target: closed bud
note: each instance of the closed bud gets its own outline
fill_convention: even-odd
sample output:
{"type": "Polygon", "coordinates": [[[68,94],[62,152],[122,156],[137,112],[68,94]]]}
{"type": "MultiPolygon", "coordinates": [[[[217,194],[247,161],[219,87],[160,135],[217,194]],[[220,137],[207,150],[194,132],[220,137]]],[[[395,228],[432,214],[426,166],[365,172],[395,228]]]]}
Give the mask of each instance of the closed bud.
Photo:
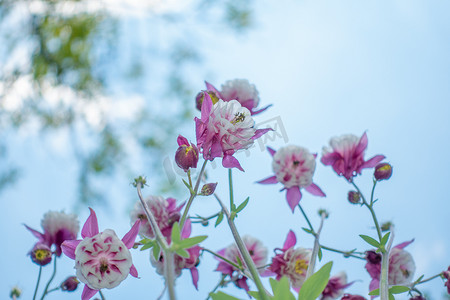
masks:
{"type": "Polygon", "coordinates": [[[353,204],[360,204],[361,202],[361,196],[358,192],[354,191],[349,191],[348,194],[348,201],[353,204]]]}
{"type": "Polygon", "coordinates": [[[203,92],[199,92],[196,97],[196,107],[200,112],[201,110],[202,104],[205,97],[205,93],[208,93],[212,101],[213,105],[217,103],[219,100],[219,98],[217,94],[213,91],[201,91],[203,92]]]}
{"type": "Polygon", "coordinates": [[[15,299],[19,298],[21,296],[22,292],[18,287],[13,287],[10,293],[10,298],[15,299]]]}
{"type": "Polygon", "coordinates": [[[200,195],[204,196],[208,196],[214,193],[215,189],[216,189],[217,183],[208,183],[203,186],[201,190],[200,195]]]}
{"type": "Polygon", "coordinates": [[[426,300],[426,298],[422,295],[417,295],[415,296],[410,298],[410,300],[426,300]]]}
{"type": "Polygon", "coordinates": [[[41,266],[44,266],[51,262],[52,258],[52,253],[50,248],[46,245],[41,243],[37,243],[31,251],[30,254],[32,261],[37,264],[41,266]]]}
{"type": "Polygon", "coordinates": [[[393,225],[393,223],[388,221],[389,222],[386,222],[381,225],[381,229],[383,232],[388,231],[390,230],[393,225]]]}
{"type": "Polygon", "coordinates": [[[327,210],[323,209],[319,209],[318,212],[319,216],[323,217],[321,216],[324,215],[324,218],[328,218],[329,216],[329,214],[327,210]]]}
{"type": "Polygon", "coordinates": [[[366,259],[369,263],[374,264],[380,264],[382,259],[381,255],[377,253],[374,251],[367,251],[366,254],[366,259]]]}
{"type": "Polygon", "coordinates": [[[177,140],[179,147],[176,152],[175,157],[175,161],[180,168],[187,172],[191,168],[196,168],[199,158],[199,150],[194,144],[190,144],[187,139],[180,135],[179,135],[177,140]]]}
{"type": "Polygon", "coordinates": [[[386,163],[381,163],[377,165],[376,165],[375,169],[374,176],[377,181],[384,180],[386,180],[390,178],[392,174],[392,167],[390,164],[386,163]]]}
{"type": "Polygon", "coordinates": [[[61,287],[60,285],[62,291],[66,291],[71,292],[76,290],[79,283],[78,279],[74,276],[69,276],[63,283],[62,281],[61,287]]]}

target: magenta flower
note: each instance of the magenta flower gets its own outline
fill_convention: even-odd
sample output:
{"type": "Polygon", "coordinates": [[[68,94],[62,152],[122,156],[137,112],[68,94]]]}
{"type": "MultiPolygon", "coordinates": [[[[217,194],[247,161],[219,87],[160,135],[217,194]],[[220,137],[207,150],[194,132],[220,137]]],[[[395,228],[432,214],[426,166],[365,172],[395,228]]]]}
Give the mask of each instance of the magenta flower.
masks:
{"type": "Polygon", "coordinates": [[[302,197],[301,188],[316,196],[325,197],[325,193],[314,183],[312,178],[315,170],[316,164],[315,160],[316,156],[315,154],[311,154],[306,148],[291,145],[289,146],[283,147],[276,151],[269,147],[266,148],[273,157],[272,166],[275,175],[259,181],[260,184],[275,184],[279,182],[283,184],[284,188],[281,190],[286,190],[286,198],[289,206],[293,212],[300,201],[302,197]]]}
{"type": "Polygon", "coordinates": [[[234,100],[227,102],[220,100],[213,105],[211,98],[208,93],[203,92],[204,96],[201,112],[201,119],[195,118],[197,145],[202,152],[205,160],[212,160],[217,157],[223,157],[222,164],[225,168],[237,168],[242,171],[244,171],[237,159],[233,156],[236,151],[243,149],[247,149],[252,146],[255,140],[272,129],[254,129],[254,122],[248,109],[242,106],[238,101],[234,100]]]}
{"type": "Polygon", "coordinates": [[[445,285],[447,288],[447,293],[450,294],[450,265],[447,270],[448,271],[444,271],[443,274],[444,278],[447,280],[445,284],[445,285]]]}
{"type": "Polygon", "coordinates": [[[366,298],[362,297],[363,296],[357,295],[346,294],[340,299],[343,300],[366,300],[366,298]]]}
{"type": "Polygon", "coordinates": [[[179,147],[176,152],[175,157],[175,161],[180,168],[187,172],[191,168],[196,168],[199,158],[199,153],[198,148],[194,145],[189,143],[187,139],[183,136],[179,135],[177,139],[177,144],[178,142],[179,147]]]}
{"type": "Polygon", "coordinates": [[[327,284],[327,285],[322,293],[321,300],[328,300],[337,299],[341,296],[343,295],[344,289],[348,287],[353,284],[353,282],[349,283],[347,283],[347,276],[345,272],[341,272],[336,275],[330,278],[327,284]]]}
{"type": "MultiPolygon", "coordinates": [[[[184,204],[184,203],[176,207],[176,200],[173,198],[168,198],[166,199],[161,196],[150,196],[145,199],[145,201],[155,218],[159,228],[165,237],[170,237],[172,229],[172,225],[180,220],[181,216],[180,212],[184,204]]],[[[143,237],[154,238],[155,236],[140,201],[137,201],[130,215],[131,221],[133,223],[137,220],[141,220],[141,225],[138,233],[143,237]]]]}
{"type": "Polygon", "coordinates": [[[377,155],[366,161],[364,159],[364,153],[367,147],[368,141],[366,132],[364,133],[361,138],[351,134],[332,138],[329,143],[331,148],[324,147],[323,150],[321,161],[326,166],[331,165],[334,171],[340,176],[344,176],[348,181],[352,181],[352,178],[358,174],[361,174],[362,169],[375,167],[379,162],[386,157],[382,155],[377,155]]]}
{"type": "Polygon", "coordinates": [[[105,288],[110,289],[119,285],[129,274],[134,277],[138,277],[138,273],[132,262],[132,258],[129,249],[134,245],[135,239],[139,231],[140,221],[138,219],[128,233],[120,240],[112,229],[107,229],[103,232],[99,232],[97,218],[95,213],[90,207],[90,215],[83,227],[81,233],[83,240],[75,240],[65,241],[62,245],[62,250],[66,256],[75,260],[75,264],[76,274],[79,280],[86,284],[82,293],[82,300],[88,300],[94,296],[100,289],[105,288]]]}
{"type": "Polygon", "coordinates": [[[276,256],[272,258],[271,266],[267,269],[276,275],[276,279],[279,280],[284,276],[288,278],[292,287],[298,292],[306,279],[306,274],[312,254],[312,250],[299,247],[294,249],[296,242],[296,237],[294,231],[289,231],[282,249],[278,248],[275,249],[276,256]]]}
{"type": "MultiPolygon", "coordinates": [[[[266,264],[268,253],[267,248],[263,245],[261,241],[257,239],[247,235],[242,237],[242,239],[255,265],[259,270],[260,273],[264,273],[262,267],[266,264]]],[[[242,275],[238,269],[222,260],[219,259],[220,261],[216,270],[222,273],[222,274],[230,276],[230,279],[234,282],[236,286],[245,290],[249,292],[249,288],[247,282],[247,277],[242,275]]],[[[233,243],[227,247],[219,251],[217,253],[238,265],[238,258],[241,262],[245,262],[244,261],[236,244],[233,243]]]]}
{"type": "MultiPolygon", "coordinates": [[[[413,280],[413,276],[415,271],[415,264],[411,254],[403,249],[414,241],[413,240],[399,244],[390,250],[389,260],[388,281],[389,285],[404,285],[409,283],[413,280]]],[[[367,262],[365,267],[372,279],[372,280],[369,286],[370,291],[379,288],[379,281],[381,270],[381,255],[373,251],[367,251],[366,258],[367,262]]]]}
{"type": "MultiPolygon", "coordinates": [[[[201,247],[197,245],[192,247],[185,250],[190,254],[189,258],[185,258],[176,254],[174,256],[175,274],[177,277],[181,275],[183,269],[188,269],[191,274],[193,284],[197,290],[198,288],[199,273],[197,267],[199,263],[199,259],[201,247]]],[[[150,257],[151,263],[156,269],[156,272],[161,275],[164,275],[164,256],[162,251],[158,260],[155,259],[153,253],[150,257]]],[[[189,237],[191,233],[191,220],[187,219],[181,233],[181,238],[185,239],[189,237]]]]}
{"type": "Polygon", "coordinates": [[[44,266],[50,263],[52,259],[52,254],[51,250],[46,244],[40,243],[36,243],[32,250],[29,253],[33,262],[41,266],[44,266]]]}
{"type": "Polygon", "coordinates": [[[51,248],[54,244],[55,248],[54,252],[57,256],[61,256],[61,244],[66,240],[71,240],[76,239],[79,228],[79,223],[75,214],[67,214],[63,212],[51,211],[46,213],[41,221],[41,226],[45,233],[41,233],[31,228],[26,225],[25,226],[33,235],[39,239],[38,244],[44,244],[51,248]]]}

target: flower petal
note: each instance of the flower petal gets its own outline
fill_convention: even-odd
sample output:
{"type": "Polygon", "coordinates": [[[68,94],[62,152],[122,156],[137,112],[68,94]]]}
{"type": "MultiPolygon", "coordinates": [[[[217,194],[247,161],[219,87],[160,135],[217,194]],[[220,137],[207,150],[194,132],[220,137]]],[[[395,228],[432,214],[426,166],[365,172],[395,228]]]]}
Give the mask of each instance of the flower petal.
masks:
{"type": "Polygon", "coordinates": [[[251,114],[254,115],[261,113],[266,110],[270,107],[274,105],[272,104],[269,105],[263,108],[256,111],[252,111],[251,114]]]}
{"type": "Polygon", "coordinates": [[[298,186],[294,186],[292,187],[287,189],[286,196],[287,201],[290,208],[291,208],[292,212],[294,212],[295,207],[298,205],[302,197],[302,195],[298,186]]]}
{"type": "Polygon", "coordinates": [[[394,246],[394,248],[402,249],[404,248],[413,242],[414,242],[415,239],[412,239],[412,240],[404,242],[398,245],[394,246]]]}
{"type": "Polygon", "coordinates": [[[375,167],[378,163],[384,159],[386,157],[383,155],[377,155],[372,158],[366,161],[361,165],[361,169],[366,168],[371,168],[375,167]]]}
{"type": "Polygon", "coordinates": [[[253,140],[258,138],[262,136],[264,134],[270,131],[274,131],[273,130],[272,128],[266,128],[264,129],[257,129],[255,132],[254,136],[252,138],[253,140]]]}
{"type": "Polygon", "coordinates": [[[213,106],[212,100],[210,96],[207,92],[203,92],[204,98],[201,109],[201,121],[205,124],[208,120],[210,116],[211,110],[213,106]]]}
{"type": "Polygon", "coordinates": [[[26,228],[28,230],[37,238],[41,241],[45,240],[44,239],[44,235],[41,233],[33,229],[25,224],[24,225],[26,228]]]}
{"type": "Polygon", "coordinates": [[[62,251],[65,255],[74,260],[75,260],[75,250],[78,245],[81,241],[82,240],[65,240],[61,245],[62,251]]]}
{"type": "Polygon", "coordinates": [[[278,181],[276,177],[277,176],[272,176],[270,177],[269,177],[265,179],[258,181],[255,183],[264,184],[274,184],[278,183],[278,181]]]}
{"type": "Polygon", "coordinates": [[[211,84],[209,82],[205,81],[205,84],[208,91],[212,91],[216,93],[219,98],[222,98],[219,91],[211,84]]]}
{"type": "Polygon", "coordinates": [[[325,166],[332,165],[337,161],[335,160],[337,160],[341,158],[340,154],[336,152],[330,152],[332,153],[327,153],[322,155],[321,160],[322,164],[327,165],[325,166]]]}
{"type": "Polygon", "coordinates": [[[368,140],[366,132],[364,132],[364,133],[360,139],[356,147],[355,151],[355,155],[357,156],[361,154],[366,149],[368,144],[368,140]]]}
{"type": "Polygon", "coordinates": [[[132,266],[131,266],[129,274],[134,277],[137,278],[138,278],[138,272],[133,263],[132,266]]]}
{"type": "Polygon", "coordinates": [[[88,287],[88,285],[85,285],[81,296],[82,300],[88,300],[94,296],[98,291],[99,290],[95,290],[88,287]]]}
{"type": "Polygon", "coordinates": [[[181,231],[180,237],[184,239],[189,237],[191,233],[191,222],[189,218],[185,221],[185,223],[181,231]]]}
{"type": "Polygon", "coordinates": [[[304,189],[313,195],[323,197],[327,196],[325,194],[316,184],[312,183],[304,189]]]}
{"type": "Polygon", "coordinates": [[[136,237],[139,232],[140,225],[141,221],[139,220],[137,220],[129,231],[125,235],[122,239],[122,241],[129,250],[134,245],[136,237]]]}
{"type": "Polygon", "coordinates": [[[99,233],[98,224],[97,218],[95,212],[92,208],[88,208],[90,209],[90,215],[86,221],[82,229],[81,234],[81,235],[83,239],[87,237],[92,237],[97,234],[99,233]]]}
{"type": "Polygon", "coordinates": [[[192,281],[196,289],[198,290],[198,285],[199,273],[197,268],[195,267],[191,268],[190,269],[191,274],[192,278],[192,281]]]}
{"type": "Polygon", "coordinates": [[[225,155],[223,158],[222,163],[223,167],[228,168],[236,168],[244,172],[244,170],[241,166],[239,162],[236,158],[231,155],[225,155]]]}
{"type": "Polygon", "coordinates": [[[296,238],[295,233],[291,230],[290,230],[285,241],[284,245],[282,250],[286,250],[295,246],[296,242],[296,238]]]}
{"type": "Polygon", "coordinates": [[[177,142],[179,146],[189,145],[189,143],[187,139],[181,135],[179,135],[177,139],[177,142]]]}
{"type": "Polygon", "coordinates": [[[273,148],[266,146],[268,147],[266,147],[271,156],[275,156],[274,155],[276,152],[273,148]]]}

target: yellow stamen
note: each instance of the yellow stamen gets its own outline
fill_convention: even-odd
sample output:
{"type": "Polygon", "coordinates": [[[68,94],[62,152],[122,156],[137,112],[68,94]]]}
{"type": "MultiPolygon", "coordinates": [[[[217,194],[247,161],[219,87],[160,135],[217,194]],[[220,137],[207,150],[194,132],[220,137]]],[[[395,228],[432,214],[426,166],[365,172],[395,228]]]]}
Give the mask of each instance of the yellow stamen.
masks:
{"type": "Polygon", "coordinates": [[[245,116],[244,113],[236,113],[235,116],[235,118],[230,122],[234,125],[239,122],[243,122],[245,120],[245,116]]]}
{"type": "Polygon", "coordinates": [[[296,261],[295,266],[295,271],[296,273],[301,275],[302,274],[307,270],[308,265],[306,261],[302,259],[300,259],[296,261]]]}

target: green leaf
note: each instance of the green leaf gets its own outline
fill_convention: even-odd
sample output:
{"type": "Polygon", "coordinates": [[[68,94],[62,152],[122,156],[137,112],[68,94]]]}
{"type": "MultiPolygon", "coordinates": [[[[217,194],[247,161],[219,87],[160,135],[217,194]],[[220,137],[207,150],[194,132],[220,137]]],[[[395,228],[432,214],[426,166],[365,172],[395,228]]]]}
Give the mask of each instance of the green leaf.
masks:
{"type": "Polygon", "coordinates": [[[152,242],[153,240],[145,238],[141,240],[140,239],[139,243],[144,244],[146,244],[152,242]]]}
{"type": "Polygon", "coordinates": [[[208,236],[204,235],[205,236],[199,236],[188,238],[181,240],[178,244],[180,247],[184,249],[193,247],[193,246],[198,244],[205,240],[208,236]]]}
{"type": "Polygon", "coordinates": [[[190,254],[184,249],[180,249],[182,248],[175,250],[175,253],[182,257],[187,258],[191,257],[190,256],[190,254]]]}
{"type": "Polygon", "coordinates": [[[328,282],[330,276],[330,272],[332,267],[333,262],[329,262],[320,269],[305,281],[300,290],[298,297],[299,300],[314,300],[319,297],[325,288],[328,282]]]}
{"type": "Polygon", "coordinates": [[[156,261],[160,260],[159,259],[160,249],[160,247],[158,243],[155,243],[152,250],[153,250],[153,254],[156,261]]]}
{"type": "Polygon", "coordinates": [[[289,281],[287,277],[283,277],[278,281],[272,278],[269,279],[272,290],[274,295],[272,299],[275,300],[295,300],[295,296],[291,293],[289,281]]]}
{"type": "Polygon", "coordinates": [[[381,242],[380,244],[384,246],[384,244],[385,246],[389,238],[390,234],[390,232],[388,232],[382,237],[381,242]]]}
{"type": "Polygon", "coordinates": [[[410,288],[406,286],[391,286],[393,287],[389,288],[389,292],[392,294],[398,294],[402,293],[407,292],[411,289],[410,288]]]}
{"type": "Polygon", "coordinates": [[[243,264],[242,261],[239,256],[236,256],[236,260],[239,267],[242,268],[243,268],[243,264]]]}
{"type": "Polygon", "coordinates": [[[175,222],[173,225],[171,235],[172,242],[175,244],[177,244],[179,243],[181,239],[180,234],[180,227],[178,222],[175,222]]]}
{"type": "Polygon", "coordinates": [[[381,247],[380,246],[380,243],[374,239],[368,236],[364,235],[359,235],[361,238],[369,244],[377,248],[381,247]]]}
{"type": "Polygon", "coordinates": [[[218,292],[210,295],[212,299],[213,300],[240,300],[240,299],[229,295],[224,293],[220,291],[218,292]]]}
{"type": "Polygon", "coordinates": [[[249,291],[248,294],[252,297],[258,300],[260,300],[260,296],[258,291],[249,291]]]}
{"type": "Polygon", "coordinates": [[[249,201],[249,197],[247,197],[246,200],[239,205],[236,210],[236,213],[238,213],[244,209],[248,203],[249,201]]]}
{"type": "Polygon", "coordinates": [[[151,242],[148,242],[142,246],[140,250],[143,251],[147,249],[152,248],[154,246],[156,242],[151,240],[149,241],[151,242]]]}
{"type": "Polygon", "coordinates": [[[376,289],[371,291],[370,290],[369,295],[374,296],[379,296],[380,291],[378,290],[380,289],[376,289]]]}
{"type": "Polygon", "coordinates": [[[192,188],[189,184],[190,183],[187,183],[183,178],[182,180],[185,185],[189,190],[191,193],[192,195],[193,193],[194,192],[192,188]]]}
{"type": "Polygon", "coordinates": [[[389,300],[395,300],[395,298],[390,292],[389,295],[389,300]]]}
{"type": "Polygon", "coordinates": [[[222,210],[219,214],[215,223],[215,227],[217,227],[222,221],[224,217],[223,211],[222,210]]]}
{"type": "Polygon", "coordinates": [[[323,254],[322,253],[322,249],[319,245],[318,256],[319,261],[323,260],[322,259],[323,254]]]}
{"type": "Polygon", "coordinates": [[[312,230],[308,229],[304,227],[301,228],[306,232],[310,234],[313,234],[312,230]]]}

